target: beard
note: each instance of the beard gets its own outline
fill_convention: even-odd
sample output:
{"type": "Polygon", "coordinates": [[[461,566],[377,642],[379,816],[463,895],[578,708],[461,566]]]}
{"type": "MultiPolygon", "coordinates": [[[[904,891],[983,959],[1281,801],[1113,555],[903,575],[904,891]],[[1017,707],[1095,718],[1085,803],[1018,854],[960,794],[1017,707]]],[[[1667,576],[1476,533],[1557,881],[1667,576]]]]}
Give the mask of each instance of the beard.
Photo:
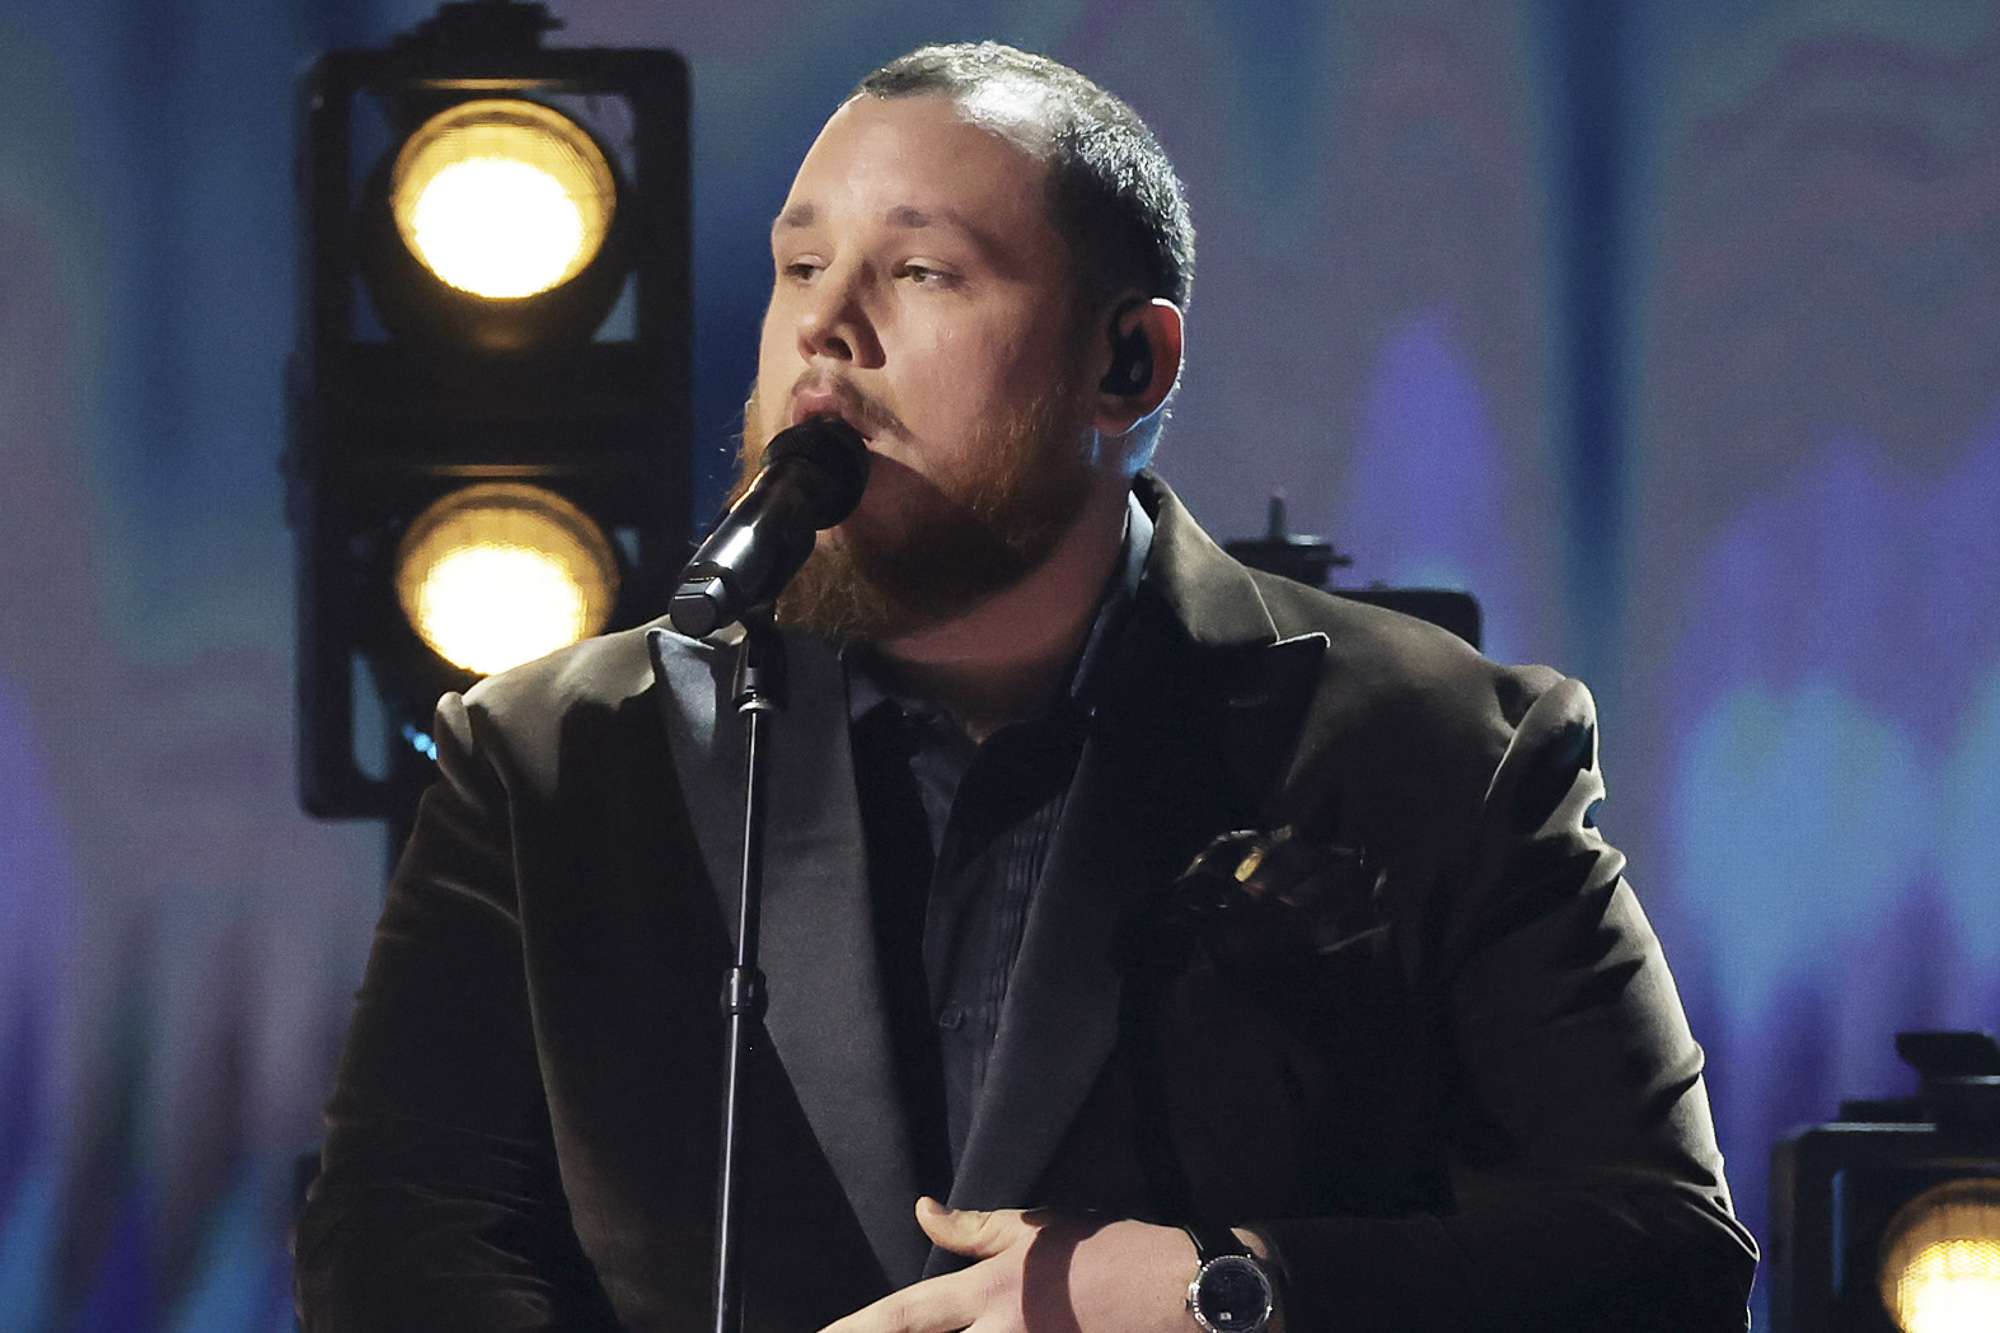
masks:
{"type": "MultiPolygon", "coordinates": [[[[1088,495],[1093,472],[1085,402],[1068,376],[1003,418],[981,423],[953,471],[932,477],[879,454],[871,458],[871,488],[888,483],[897,497],[895,509],[866,524],[853,518],[818,535],[812,555],[776,602],[776,621],[822,637],[850,642],[891,642],[947,622],[1024,579],[1044,562],[1075,521],[1088,495]],[[878,476],[888,468],[900,476],[878,476]]],[[[755,390],[745,408],[745,435],[729,503],[734,503],[756,477],[769,437],[752,440],[760,408],[755,390]]],[[[896,421],[893,415],[865,399],[848,404],[864,422],[896,421]]]]}

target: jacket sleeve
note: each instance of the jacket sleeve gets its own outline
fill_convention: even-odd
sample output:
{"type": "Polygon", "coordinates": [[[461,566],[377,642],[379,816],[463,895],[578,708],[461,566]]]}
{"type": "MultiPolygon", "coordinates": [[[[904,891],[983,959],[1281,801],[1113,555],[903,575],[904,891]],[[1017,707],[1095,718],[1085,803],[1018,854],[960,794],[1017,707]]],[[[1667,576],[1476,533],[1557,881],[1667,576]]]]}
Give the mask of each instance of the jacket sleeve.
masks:
{"type": "Polygon", "coordinates": [[[1454,1212],[1396,1219],[1310,1218],[1256,1224],[1275,1243],[1288,1273],[1293,1333],[1322,1329],[1742,1330],[1758,1251],[1733,1215],[1701,1077],[1703,1056],[1689,1029],[1658,941],[1623,876],[1624,858],[1599,834],[1595,818],[1605,790],[1598,771],[1594,704],[1581,683],[1563,679],[1530,705],[1490,780],[1473,839],[1469,872],[1447,892],[1426,977],[1452,1048],[1450,1079],[1460,1126],[1453,1153],[1454,1212]]]}
{"type": "Polygon", "coordinates": [[[614,1328],[608,1305],[575,1240],[557,1173],[527,1001],[504,785],[485,751],[497,748],[481,712],[449,694],[439,704],[436,727],[440,780],[423,798],[409,843],[392,878],[328,1110],[321,1169],[298,1220],[294,1243],[296,1300],[307,1333],[367,1333],[454,1328],[508,1331],[614,1328]]]}

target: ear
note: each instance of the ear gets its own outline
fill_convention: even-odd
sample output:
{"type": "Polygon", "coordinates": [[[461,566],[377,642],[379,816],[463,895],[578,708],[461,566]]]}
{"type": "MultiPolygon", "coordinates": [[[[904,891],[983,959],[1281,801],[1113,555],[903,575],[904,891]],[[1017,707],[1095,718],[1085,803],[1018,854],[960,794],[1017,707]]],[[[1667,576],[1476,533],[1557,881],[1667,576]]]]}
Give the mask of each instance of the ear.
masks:
{"type": "Polygon", "coordinates": [[[1134,297],[1116,307],[1088,365],[1098,387],[1093,427],[1105,438],[1123,437],[1158,411],[1177,382],[1183,360],[1184,312],[1168,299],[1134,297]]]}

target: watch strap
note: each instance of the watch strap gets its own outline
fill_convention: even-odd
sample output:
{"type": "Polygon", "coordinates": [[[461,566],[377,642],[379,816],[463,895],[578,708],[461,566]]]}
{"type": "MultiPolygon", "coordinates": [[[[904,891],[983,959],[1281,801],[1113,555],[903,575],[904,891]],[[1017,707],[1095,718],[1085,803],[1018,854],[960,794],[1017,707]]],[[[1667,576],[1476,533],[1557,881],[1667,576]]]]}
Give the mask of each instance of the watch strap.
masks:
{"type": "Polygon", "coordinates": [[[1253,1257],[1250,1248],[1235,1235],[1233,1229],[1202,1222],[1191,1221],[1182,1223],[1182,1228],[1196,1248],[1198,1263],[1204,1265],[1219,1257],[1228,1256],[1253,1257]]]}

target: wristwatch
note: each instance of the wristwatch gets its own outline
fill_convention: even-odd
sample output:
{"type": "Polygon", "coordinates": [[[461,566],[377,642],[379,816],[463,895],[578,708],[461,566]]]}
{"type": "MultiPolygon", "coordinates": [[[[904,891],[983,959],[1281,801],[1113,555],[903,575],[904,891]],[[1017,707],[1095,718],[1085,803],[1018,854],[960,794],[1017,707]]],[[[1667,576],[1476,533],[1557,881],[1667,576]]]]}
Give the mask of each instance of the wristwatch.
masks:
{"type": "Polygon", "coordinates": [[[1204,1333],[1260,1333],[1268,1326],[1275,1310],[1277,1293],[1272,1273],[1229,1229],[1188,1222],[1182,1227],[1195,1246],[1199,1267],[1187,1293],[1187,1308],[1204,1333]]]}

